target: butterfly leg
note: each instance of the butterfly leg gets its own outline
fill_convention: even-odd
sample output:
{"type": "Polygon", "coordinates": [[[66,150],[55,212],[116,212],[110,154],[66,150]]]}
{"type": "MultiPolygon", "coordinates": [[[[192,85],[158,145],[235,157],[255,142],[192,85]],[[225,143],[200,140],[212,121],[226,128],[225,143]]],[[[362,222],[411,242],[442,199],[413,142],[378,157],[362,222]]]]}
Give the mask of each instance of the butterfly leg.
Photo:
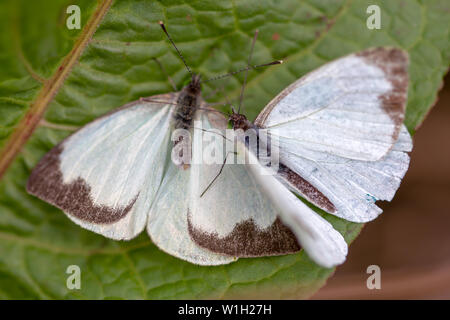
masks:
{"type": "Polygon", "coordinates": [[[225,100],[225,102],[221,101],[222,102],[217,102],[209,104],[208,103],[208,107],[223,106],[224,106],[228,105],[232,107],[232,104],[225,92],[225,84],[224,84],[214,89],[206,98],[205,96],[205,100],[208,100],[218,92],[220,91],[222,94],[225,100]]]}
{"type": "Polygon", "coordinates": [[[208,100],[216,95],[219,91],[223,93],[224,91],[224,86],[225,86],[223,83],[222,85],[214,89],[207,94],[204,98],[206,100],[208,100]]]}
{"type": "Polygon", "coordinates": [[[194,128],[196,130],[200,130],[204,132],[207,132],[217,134],[224,138],[225,140],[232,141],[224,135],[213,131],[210,131],[206,129],[195,127],[191,127],[194,128]]]}
{"type": "Polygon", "coordinates": [[[200,196],[201,198],[212,185],[215,182],[222,172],[227,160],[229,154],[232,153],[237,154],[237,152],[228,152],[225,157],[224,161],[221,166],[221,167],[218,173],[201,194],[200,196]]]}
{"type": "Polygon", "coordinates": [[[168,80],[175,92],[179,91],[178,90],[175,83],[171,77],[170,77],[160,61],[156,58],[153,58],[153,59],[157,64],[161,70],[163,74],[167,77],[168,80]]]}

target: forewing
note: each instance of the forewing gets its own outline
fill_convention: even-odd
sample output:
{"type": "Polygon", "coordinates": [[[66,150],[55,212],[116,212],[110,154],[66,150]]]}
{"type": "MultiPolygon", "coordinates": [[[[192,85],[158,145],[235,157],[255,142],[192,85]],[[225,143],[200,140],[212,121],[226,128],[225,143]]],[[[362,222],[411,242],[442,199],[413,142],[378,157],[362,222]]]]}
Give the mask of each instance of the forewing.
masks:
{"type": "MultiPolygon", "coordinates": [[[[143,102],[136,101],[90,123],[63,141],[43,157],[30,175],[27,186],[28,192],[62,209],[70,219],[85,228],[113,239],[131,239],[142,231],[147,220],[147,215],[161,181],[170,138],[170,116],[173,106],[168,104],[143,102]]],[[[153,97],[162,101],[174,101],[175,93],[153,97]]]]}
{"type": "Polygon", "coordinates": [[[324,152],[341,157],[358,160],[373,161],[381,159],[394,145],[399,135],[404,118],[407,97],[408,79],[408,57],[406,52],[393,48],[376,48],[370,49],[335,60],[306,75],[284,90],[268,104],[255,121],[258,126],[268,128],[271,135],[276,135],[282,139],[292,140],[296,145],[320,152],[324,152]]]}

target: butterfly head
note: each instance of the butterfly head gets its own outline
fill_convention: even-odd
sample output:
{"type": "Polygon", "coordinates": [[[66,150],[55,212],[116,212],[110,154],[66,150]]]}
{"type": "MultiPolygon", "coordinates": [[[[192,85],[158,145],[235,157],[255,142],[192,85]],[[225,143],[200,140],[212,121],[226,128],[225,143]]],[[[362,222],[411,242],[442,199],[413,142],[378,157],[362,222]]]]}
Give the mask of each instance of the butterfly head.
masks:
{"type": "Polygon", "coordinates": [[[247,119],[245,115],[236,112],[234,108],[232,106],[232,111],[230,115],[229,116],[229,120],[231,123],[234,130],[241,129],[245,131],[253,127],[252,123],[247,119]]]}
{"type": "Polygon", "coordinates": [[[197,87],[200,88],[201,80],[201,76],[199,74],[193,73],[191,77],[191,80],[190,85],[197,88],[197,87]]]}
{"type": "Polygon", "coordinates": [[[193,73],[190,81],[184,88],[185,91],[190,94],[194,96],[198,96],[200,94],[201,90],[201,79],[200,75],[193,73]]]}

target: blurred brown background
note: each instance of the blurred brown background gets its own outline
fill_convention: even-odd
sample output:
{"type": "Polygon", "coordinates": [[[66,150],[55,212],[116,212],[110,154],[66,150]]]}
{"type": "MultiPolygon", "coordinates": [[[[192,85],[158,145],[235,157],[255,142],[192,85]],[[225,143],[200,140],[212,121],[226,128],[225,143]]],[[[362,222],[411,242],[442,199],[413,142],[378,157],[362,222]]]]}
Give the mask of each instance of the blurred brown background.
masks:
{"type": "Polygon", "coordinates": [[[378,219],[366,225],[359,236],[350,247],[348,259],[346,263],[338,268],[335,274],[328,282],[313,298],[318,299],[450,299],[450,90],[450,75],[446,76],[444,88],[440,92],[438,101],[414,136],[414,147],[411,157],[410,167],[392,203],[383,203],[384,212],[378,219]],[[381,269],[381,290],[369,290],[366,286],[367,279],[370,275],[366,273],[367,266],[377,264],[381,269]]]}

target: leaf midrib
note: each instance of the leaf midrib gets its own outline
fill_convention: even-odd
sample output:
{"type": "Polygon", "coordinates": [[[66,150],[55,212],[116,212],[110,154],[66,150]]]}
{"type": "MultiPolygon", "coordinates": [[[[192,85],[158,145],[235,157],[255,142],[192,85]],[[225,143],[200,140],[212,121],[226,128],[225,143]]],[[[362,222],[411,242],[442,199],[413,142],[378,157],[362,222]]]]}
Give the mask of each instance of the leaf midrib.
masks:
{"type": "MultiPolygon", "coordinates": [[[[51,78],[45,81],[35,100],[31,104],[30,108],[24,115],[1,150],[0,151],[0,180],[11,163],[35,130],[44,114],[49,104],[62,85],[65,79],[69,74],[72,68],[76,63],[84,50],[89,43],[94,33],[111,5],[113,0],[104,0],[98,4],[98,6],[87,22],[71,51],[65,57],[51,78]]],[[[30,72],[29,68],[26,69],[30,72]]]]}

